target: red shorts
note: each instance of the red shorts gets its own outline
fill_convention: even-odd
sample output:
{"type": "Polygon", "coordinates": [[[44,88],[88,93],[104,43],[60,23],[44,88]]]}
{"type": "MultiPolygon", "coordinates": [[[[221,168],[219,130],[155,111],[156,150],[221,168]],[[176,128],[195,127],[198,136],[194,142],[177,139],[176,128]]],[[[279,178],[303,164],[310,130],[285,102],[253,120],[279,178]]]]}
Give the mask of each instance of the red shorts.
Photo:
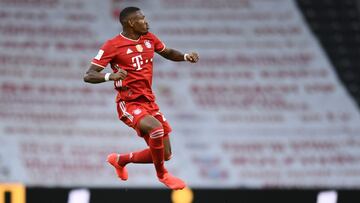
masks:
{"type": "Polygon", "coordinates": [[[151,115],[161,122],[162,125],[164,130],[164,135],[167,136],[172,130],[169,124],[166,120],[164,116],[159,110],[159,109],[158,105],[154,102],[150,102],[144,98],[140,98],[133,101],[126,102],[124,101],[120,101],[117,105],[118,116],[120,120],[130,127],[136,130],[137,134],[141,137],[143,137],[142,133],[138,127],[138,123],[142,117],[146,116],[147,115],[151,115]]]}

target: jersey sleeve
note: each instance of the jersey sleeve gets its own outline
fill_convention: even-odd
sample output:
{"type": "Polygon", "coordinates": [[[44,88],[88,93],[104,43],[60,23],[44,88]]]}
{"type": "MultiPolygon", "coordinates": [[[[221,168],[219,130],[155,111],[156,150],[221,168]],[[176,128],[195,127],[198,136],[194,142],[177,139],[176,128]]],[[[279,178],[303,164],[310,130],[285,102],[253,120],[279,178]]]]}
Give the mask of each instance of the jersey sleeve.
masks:
{"type": "Polygon", "coordinates": [[[105,68],[115,56],[116,55],[116,51],[114,47],[111,43],[112,42],[108,41],[107,42],[103,44],[103,45],[100,49],[95,57],[93,58],[91,63],[98,66],[105,68]]]}
{"type": "Polygon", "coordinates": [[[156,35],[152,34],[152,38],[154,39],[154,46],[155,52],[159,52],[163,51],[166,47],[165,45],[156,35]]]}

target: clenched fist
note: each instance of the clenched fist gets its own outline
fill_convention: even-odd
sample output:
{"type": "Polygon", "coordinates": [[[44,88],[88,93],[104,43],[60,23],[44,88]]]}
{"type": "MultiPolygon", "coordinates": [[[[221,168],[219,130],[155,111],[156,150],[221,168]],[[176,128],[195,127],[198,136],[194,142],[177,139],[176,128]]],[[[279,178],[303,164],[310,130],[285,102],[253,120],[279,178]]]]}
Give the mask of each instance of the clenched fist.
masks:
{"type": "Polygon", "coordinates": [[[120,80],[124,80],[125,79],[127,75],[127,71],[120,69],[118,69],[118,72],[114,73],[113,72],[110,76],[110,80],[116,81],[120,80]]]}
{"type": "Polygon", "coordinates": [[[196,63],[199,59],[199,55],[197,53],[193,52],[189,54],[186,54],[185,56],[186,60],[192,63],[196,63]]]}

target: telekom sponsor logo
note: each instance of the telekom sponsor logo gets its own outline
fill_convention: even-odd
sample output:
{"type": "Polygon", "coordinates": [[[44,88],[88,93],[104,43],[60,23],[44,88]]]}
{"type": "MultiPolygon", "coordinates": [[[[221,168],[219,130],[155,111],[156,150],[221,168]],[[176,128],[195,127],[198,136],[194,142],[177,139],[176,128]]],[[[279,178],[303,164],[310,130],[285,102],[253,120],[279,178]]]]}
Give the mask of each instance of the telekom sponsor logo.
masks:
{"type": "Polygon", "coordinates": [[[141,66],[143,64],[142,57],[141,55],[139,55],[132,57],[132,59],[133,66],[136,70],[140,70],[142,69],[141,66]]]}

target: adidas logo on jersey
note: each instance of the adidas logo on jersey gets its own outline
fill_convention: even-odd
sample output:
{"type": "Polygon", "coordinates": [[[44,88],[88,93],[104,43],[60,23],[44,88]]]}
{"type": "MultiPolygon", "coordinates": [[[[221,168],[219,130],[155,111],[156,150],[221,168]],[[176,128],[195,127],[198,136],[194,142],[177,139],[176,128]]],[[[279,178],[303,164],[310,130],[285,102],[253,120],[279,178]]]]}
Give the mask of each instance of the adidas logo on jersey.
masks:
{"type": "Polygon", "coordinates": [[[129,54],[134,52],[129,48],[128,47],[126,54],[129,54]]]}

